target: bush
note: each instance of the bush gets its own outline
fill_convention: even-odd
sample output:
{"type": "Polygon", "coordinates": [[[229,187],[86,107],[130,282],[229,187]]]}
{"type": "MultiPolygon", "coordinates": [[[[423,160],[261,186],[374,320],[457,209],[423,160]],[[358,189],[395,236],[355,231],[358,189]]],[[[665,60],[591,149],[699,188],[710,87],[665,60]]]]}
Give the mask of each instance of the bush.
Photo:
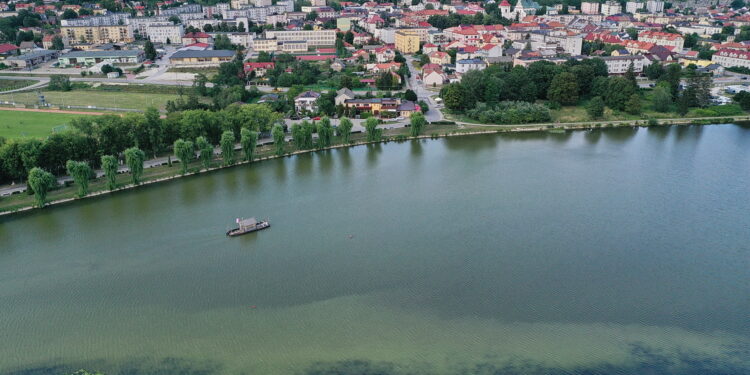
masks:
{"type": "Polygon", "coordinates": [[[489,106],[484,103],[479,103],[472,109],[466,111],[466,116],[484,123],[511,124],[536,123],[551,121],[551,116],[548,108],[542,105],[519,101],[503,101],[494,106],[489,106]]]}
{"type": "Polygon", "coordinates": [[[657,120],[653,118],[649,118],[647,123],[649,127],[650,126],[656,126],[658,125],[658,121],[657,120]]]}

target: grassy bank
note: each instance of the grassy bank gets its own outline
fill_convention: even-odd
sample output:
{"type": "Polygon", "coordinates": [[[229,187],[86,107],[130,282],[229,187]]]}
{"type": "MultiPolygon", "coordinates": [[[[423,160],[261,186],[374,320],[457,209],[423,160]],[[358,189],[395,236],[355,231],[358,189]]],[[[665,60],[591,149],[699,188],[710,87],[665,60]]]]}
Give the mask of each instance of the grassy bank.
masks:
{"type": "MultiPolygon", "coordinates": [[[[494,126],[465,124],[451,125],[428,125],[419,137],[409,137],[409,128],[388,129],[384,131],[383,139],[379,142],[406,141],[412,139],[419,139],[469,135],[523,132],[536,132],[563,133],[567,130],[622,127],[649,126],[648,121],[623,121],[612,123],[578,123],[494,126]]],[[[139,186],[182,178],[180,164],[175,162],[172,166],[164,165],[145,169],[139,186]]],[[[33,209],[34,196],[27,193],[21,193],[0,199],[0,215],[33,209]]],[[[49,206],[75,201],[77,186],[72,184],[69,186],[61,187],[48,193],[49,206]]],[[[705,119],[699,120],[671,119],[658,124],[651,123],[651,126],[691,124],[701,125],[715,123],[725,123],[741,119],[719,118],[705,119]]],[[[365,134],[353,134],[349,143],[344,145],[338,137],[334,137],[334,144],[329,149],[358,146],[370,143],[365,141],[365,134]]],[[[214,158],[210,170],[203,170],[198,160],[190,164],[187,176],[231,167],[221,167],[221,158],[214,158]]],[[[90,192],[87,198],[111,193],[106,188],[106,182],[103,177],[90,181],[90,192]]],[[[273,145],[258,146],[255,162],[277,158],[273,145]]],[[[130,184],[130,173],[124,173],[117,176],[118,189],[114,192],[139,187],[130,184]]],[[[297,150],[288,142],[285,146],[285,155],[281,157],[316,151],[315,149],[297,150]]],[[[239,162],[233,166],[247,165],[249,162],[239,162]]],[[[750,116],[743,116],[742,120],[749,120],[750,116]]],[[[242,159],[238,151],[237,160],[242,159]]]]}

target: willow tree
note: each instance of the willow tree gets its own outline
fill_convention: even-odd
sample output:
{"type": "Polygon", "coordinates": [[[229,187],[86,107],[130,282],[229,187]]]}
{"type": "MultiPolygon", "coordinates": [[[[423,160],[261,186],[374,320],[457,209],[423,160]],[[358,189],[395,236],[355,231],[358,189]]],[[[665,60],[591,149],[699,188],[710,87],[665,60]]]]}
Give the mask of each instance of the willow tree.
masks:
{"type": "Polygon", "coordinates": [[[116,187],[116,180],[118,165],[118,161],[114,156],[110,155],[103,155],[101,158],[101,164],[108,182],[108,186],[109,190],[114,190],[116,187]]]}
{"type": "Polygon", "coordinates": [[[382,132],[382,129],[377,128],[378,123],[378,119],[374,117],[369,117],[365,122],[366,140],[369,142],[373,142],[380,141],[382,132]]]}
{"type": "Polygon", "coordinates": [[[246,128],[242,128],[240,132],[240,141],[245,161],[253,161],[255,149],[257,145],[258,133],[252,130],[246,128]]]}
{"type": "Polygon", "coordinates": [[[350,139],[351,132],[353,127],[352,121],[346,117],[342,117],[337,128],[337,132],[341,139],[343,143],[349,143],[350,139]]]}
{"type": "Polygon", "coordinates": [[[235,140],[234,133],[231,131],[226,131],[222,133],[220,140],[220,145],[222,152],[223,165],[227,166],[234,164],[235,160],[235,150],[234,152],[235,140]]]}
{"type": "Polygon", "coordinates": [[[411,124],[410,132],[410,136],[414,137],[418,136],[423,130],[427,122],[424,116],[421,112],[414,112],[410,117],[410,126],[411,124]]]}
{"type": "Polygon", "coordinates": [[[33,167],[28,174],[28,185],[34,192],[38,207],[44,207],[48,190],[55,186],[56,180],[52,174],[38,167],[33,167]]]}
{"type": "Polygon", "coordinates": [[[74,181],[78,186],[78,196],[83,197],[88,194],[88,188],[90,175],[92,170],[86,162],[81,162],[70,160],[68,160],[66,164],[67,173],[72,177],[74,181]]]}
{"type": "Polygon", "coordinates": [[[334,130],[328,117],[323,117],[319,123],[317,127],[318,137],[318,147],[323,148],[330,147],[332,142],[333,134],[334,130]]]}
{"type": "Polygon", "coordinates": [[[305,141],[305,131],[304,126],[298,123],[292,125],[291,130],[292,139],[294,144],[295,148],[299,150],[304,149],[305,141]]]}
{"type": "Polygon", "coordinates": [[[315,125],[305,120],[301,124],[303,130],[302,135],[303,139],[302,144],[302,149],[312,149],[314,146],[312,134],[315,132],[315,125]]]}
{"type": "Polygon", "coordinates": [[[194,147],[192,141],[186,141],[182,139],[177,139],[174,143],[173,147],[175,156],[180,160],[181,172],[183,175],[187,173],[189,164],[192,160],[194,156],[194,147]]]}
{"type": "Polygon", "coordinates": [[[143,173],[143,166],[145,158],[145,153],[137,147],[131,147],[124,151],[126,162],[130,170],[132,179],[132,183],[136,185],[140,183],[140,178],[143,173]]]}
{"type": "Polygon", "coordinates": [[[284,149],[285,135],[282,127],[280,124],[276,124],[272,130],[272,134],[276,151],[276,155],[280,156],[284,154],[284,149]]]}
{"type": "Polygon", "coordinates": [[[205,137],[201,136],[196,138],[195,144],[199,152],[199,157],[202,165],[204,169],[209,169],[211,165],[211,161],[213,156],[213,150],[214,150],[213,146],[209,143],[205,137]]]}

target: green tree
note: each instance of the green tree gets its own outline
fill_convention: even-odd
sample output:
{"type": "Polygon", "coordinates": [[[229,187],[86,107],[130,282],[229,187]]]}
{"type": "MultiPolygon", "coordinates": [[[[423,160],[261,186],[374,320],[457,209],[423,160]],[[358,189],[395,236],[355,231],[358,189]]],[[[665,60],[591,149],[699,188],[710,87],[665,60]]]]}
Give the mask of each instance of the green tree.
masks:
{"type": "Polygon", "coordinates": [[[637,94],[632,94],[628,100],[625,104],[625,110],[627,113],[635,115],[640,114],[641,110],[641,100],[639,95],[637,94]]]}
{"type": "Polygon", "coordinates": [[[651,64],[646,67],[645,69],[645,73],[648,78],[652,80],[655,80],[660,78],[665,72],[663,65],[656,63],[655,64],[651,64]]]}
{"type": "Polygon", "coordinates": [[[229,131],[226,131],[222,133],[220,141],[220,147],[222,151],[222,155],[223,163],[225,166],[234,164],[235,160],[235,153],[234,149],[235,145],[235,137],[233,132],[229,131]]]}
{"type": "Polygon", "coordinates": [[[145,153],[137,147],[131,147],[124,151],[126,162],[130,170],[133,184],[138,185],[143,172],[143,165],[145,158],[145,153]]]}
{"type": "Polygon", "coordinates": [[[444,101],[446,108],[450,109],[451,111],[455,111],[459,112],[464,110],[467,106],[467,96],[469,95],[463,85],[459,83],[451,83],[443,88],[441,91],[441,96],[444,101]]]}
{"type": "Polygon", "coordinates": [[[78,196],[83,197],[88,194],[89,179],[92,171],[88,164],[89,163],[70,160],[68,160],[66,164],[67,173],[72,177],[74,181],[78,186],[78,196]]]}
{"type": "Polygon", "coordinates": [[[258,137],[258,133],[254,131],[250,130],[246,128],[242,128],[241,131],[240,141],[244,156],[244,161],[252,161],[254,156],[254,152],[257,144],[258,137]]]}
{"type": "Polygon", "coordinates": [[[209,143],[205,137],[201,136],[196,138],[195,144],[199,152],[199,157],[203,168],[207,170],[211,167],[211,163],[213,155],[213,150],[214,150],[213,146],[209,143]]]}
{"type": "Polygon", "coordinates": [[[62,91],[70,91],[72,88],[69,77],[65,75],[52,75],[48,84],[49,90],[62,91]]]}
{"type": "Polygon", "coordinates": [[[101,158],[101,165],[104,171],[105,175],[107,179],[108,185],[109,190],[113,190],[117,187],[116,181],[118,165],[118,161],[114,156],[110,155],[103,155],[101,158]]]}
{"type": "Polygon", "coordinates": [[[152,62],[156,60],[157,54],[156,50],[153,44],[149,39],[145,44],[144,49],[144,51],[146,59],[152,61],[152,62]]]}
{"type": "Polygon", "coordinates": [[[684,116],[688,113],[691,102],[691,96],[689,92],[691,90],[684,90],[683,94],[678,96],[677,103],[677,111],[680,116],[684,116]]]}
{"type": "Polygon", "coordinates": [[[291,130],[292,139],[296,149],[300,150],[304,148],[304,142],[305,144],[304,135],[305,130],[302,125],[298,123],[292,125],[291,130]]]}
{"type": "Polygon", "coordinates": [[[734,102],[740,105],[741,108],[745,110],[749,110],[750,108],[750,92],[745,91],[741,91],[734,96],[733,99],[734,102]]]}
{"type": "Polygon", "coordinates": [[[318,139],[318,147],[323,148],[330,147],[332,142],[333,134],[334,130],[328,117],[323,117],[318,123],[317,127],[318,139]]]}
{"type": "Polygon", "coordinates": [[[38,167],[33,167],[28,174],[28,186],[33,190],[38,207],[45,207],[47,193],[56,183],[54,176],[50,173],[38,167]]]}
{"type": "Polygon", "coordinates": [[[598,96],[591,99],[587,105],[586,110],[590,118],[595,119],[601,118],[604,113],[605,106],[604,102],[601,97],[598,96]]]}
{"type": "Polygon", "coordinates": [[[577,103],[579,90],[577,80],[574,74],[569,72],[563,72],[555,75],[549,86],[547,98],[552,101],[564,105],[573,105],[577,103]]]}
{"type": "Polygon", "coordinates": [[[678,64],[674,63],[669,65],[668,65],[664,73],[660,78],[660,81],[665,81],[669,85],[671,94],[674,99],[678,97],[680,81],[682,74],[682,67],[678,64]]]}
{"type": "Polygon", "coordinates": [[[174,142],[173,148],[175,157],[180,160],[181,172],[183,175],[187,173],[189,164],[192,160],[194,156],[194,146],[192,142],[183,140],[184,139],[179,139],[174,142]]]}
{"type": "Polygon", "coordinates": [[[341,137],[342,143],[348,144],[350,140],[351,131],[353,127],[352,121],[346,117],[342,117],[337,128],[337,134],[341,137]]]}
{"type": "Polygon", "coordinates": [[[285,136],[283,128],[280,124],[275,124],[272,130],[272,135],[274,142],[277,157],[278,156],[282,156],[284,154],[285,144],[284,146],[285,140],[285,136]]]}
{"type": "Polygon", "coordinates": [[[660,84],[653,90],[653,97],[652,101],[654,110],[661,112],[667,112],[671,109],[672,103],[672,96],[667,85],[660,84]]]}
{"type": "Polygon", "coordinates": [[[52,45],[52,49],[55,50],[62,50],[65,48],[63,40],[60,36],[56,36],[53,38],[52,45]]]}
{"type": "Polygon", "coordinates": [[[623,77],[613,77],[608,80],[608,88],[606,96],[606,104],[611,108],[619,110],[625,110],[626,103],[635,92],[635,89],[630,81],[623,77]]]}
{"type": "Polygon", "coordinates": [[[427,123],[427,122],[424,116],[421,112],[414,112],[410,117],[410,135],[413,137],[420,135],[427,123]]]}
{"type": "Polygon", "coordinates": [[[378,123],[378,119],[374,117],[368,117],[365,122],[366,140],[369,142],[376,142],[381,140],[382,129],[377,128],[378,123]]]}
{"type": "Polygon", "coordinates": [[[404,99],[410,101],[416,102],[418,100],[418,96],[417,95],[413,90],[409,89],[405,91],[404,98],[404,99]]]}

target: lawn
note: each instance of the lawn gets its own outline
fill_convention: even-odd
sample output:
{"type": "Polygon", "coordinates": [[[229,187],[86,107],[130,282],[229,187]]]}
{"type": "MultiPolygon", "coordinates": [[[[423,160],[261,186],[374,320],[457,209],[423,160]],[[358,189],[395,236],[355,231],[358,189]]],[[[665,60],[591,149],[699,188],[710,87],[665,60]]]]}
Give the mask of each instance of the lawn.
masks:
{"type": "Polygon", "coordinates": [[[69,114],[38,112],[12,111],[0,110],[0,136],[6,139],[23,138],[29,137],[36,138],[44,138],[52,134],[54,128],[58,128],[54,130],[63,130],[65,125],[72,119],[82,117],[82,115],[74,114],[69,114]]]}
{"type": "MultiPolygon", "coordinates": [[[[91,106],[103,109],[108,108],[134,109],[143,110],[149,106],[153,106],[159,109],[164,109],[168,100],[174,100],[178,98],[176,94],[129,92],[122,92],[99,90],[92,89],[90,90],[74,90],[66,92],[58,91],[46,91],[42,92],[45,97],[46,102],[53,106],[91,106]]],[[[38,98],[36,92],[26,92],[24,93],[15,93],[0,95],[0,101],[9,101],[31,105],[38,104],[38,98]]]]}

